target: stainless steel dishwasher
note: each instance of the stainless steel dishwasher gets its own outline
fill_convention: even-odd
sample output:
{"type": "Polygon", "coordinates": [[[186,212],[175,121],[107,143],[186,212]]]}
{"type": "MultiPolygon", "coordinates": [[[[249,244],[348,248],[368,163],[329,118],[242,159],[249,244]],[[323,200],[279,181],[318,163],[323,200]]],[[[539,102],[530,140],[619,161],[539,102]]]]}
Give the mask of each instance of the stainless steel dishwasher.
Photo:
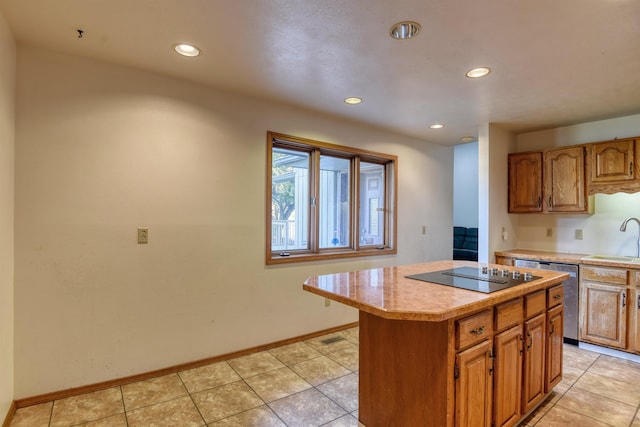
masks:
{"type": "Polygon", "coordinates": [[[564,281],[564,342],[576,345],[578,344],[578,327],[579,305],[579,266],[575,264],[553,263],[540,261],[515,259],[515,267],[533,268],[570,273],[570,277],[564,281]]]}

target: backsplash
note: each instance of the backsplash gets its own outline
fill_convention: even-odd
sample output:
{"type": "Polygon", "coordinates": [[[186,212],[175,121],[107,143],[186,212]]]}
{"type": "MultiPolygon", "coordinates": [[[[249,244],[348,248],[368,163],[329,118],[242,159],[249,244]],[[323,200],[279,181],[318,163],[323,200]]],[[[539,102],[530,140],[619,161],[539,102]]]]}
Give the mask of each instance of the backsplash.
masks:
{"type": "Polygon", "coordinates": [[[529,215],[523,214],[513,216],[516,234],[513,247],[530,249],[577,253],[606,254],[628,256],[637,256],[638,223],[629,222],[626,232],[620,232],[620,226],[627,217],[636,217],[640,219],[640,193],[632,194],[618,193],[613,195],[595,194],[595,207],[594,214],[590,215],[533,214],[529,215]],[[582,240],[576,239],[576,230],[582,230],[582,240]],[[547,237],[547,231],[550,227],[552,236],[547,237]]]}

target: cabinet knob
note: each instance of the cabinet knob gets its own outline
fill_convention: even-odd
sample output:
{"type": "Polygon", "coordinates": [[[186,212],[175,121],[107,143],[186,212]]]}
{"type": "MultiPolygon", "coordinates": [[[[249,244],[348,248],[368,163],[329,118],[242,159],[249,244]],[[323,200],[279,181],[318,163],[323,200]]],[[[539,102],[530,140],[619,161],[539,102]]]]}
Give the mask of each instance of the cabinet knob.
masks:
{"type": "Polygon", "coordinates": [[[480,326],[479,328],[474,329],[470,331],[473,334],[478,335],[482,335],[484,332],[485,327],[484,326],[480,326]]]}

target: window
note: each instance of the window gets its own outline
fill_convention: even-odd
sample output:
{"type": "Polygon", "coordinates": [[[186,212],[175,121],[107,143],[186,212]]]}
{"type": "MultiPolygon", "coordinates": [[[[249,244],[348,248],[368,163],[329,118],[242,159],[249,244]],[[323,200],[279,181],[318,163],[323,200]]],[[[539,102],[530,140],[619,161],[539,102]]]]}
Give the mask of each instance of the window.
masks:
{"type": "Polygon", "coordinates": [[[393,156],[269,132],[267,136],[267,197],[266,258],[267,264],[396,253],[396,192],[397,158],[393,156]]]}

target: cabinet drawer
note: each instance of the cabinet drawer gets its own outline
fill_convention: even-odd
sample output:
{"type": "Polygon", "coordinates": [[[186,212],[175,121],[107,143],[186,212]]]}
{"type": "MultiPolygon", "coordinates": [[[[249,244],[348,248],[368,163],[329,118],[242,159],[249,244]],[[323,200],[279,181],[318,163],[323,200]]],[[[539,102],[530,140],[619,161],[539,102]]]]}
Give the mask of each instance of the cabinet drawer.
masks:
{"type": "Polygon", "coordinates": [[[495,331],[501,331],[522,322],[523,318],[523,298],[516,298],[518,299],[511,300],[496,306],[495,309],[495,331]]]}
{"type": "Polygon", "coordinates": [[[456,321],[456,348],[459,349],[467,347],[488,338],[491,338],[493,332],[492,311],[488,310],[456,321]]]}
{"type": "Polygon", "coordinates": [[[624,269],[607,268],[599,267],[584,266],[581,273],[582,279],[592,281],[627,285],[628,270],[624,269]]]}
{"type": "Polygon", "coordinates": [[[546,295],[545,290],[542,290],[529,294],[524,297],[524,310],[525,320],[533,316],[546,310],[546,295]]]}
{"type": "Polygon", "coordinates": [[[562,303],[564,299],[564,285],[558,285],[547,290],[547,307],[553,307],[562,303]]]}

